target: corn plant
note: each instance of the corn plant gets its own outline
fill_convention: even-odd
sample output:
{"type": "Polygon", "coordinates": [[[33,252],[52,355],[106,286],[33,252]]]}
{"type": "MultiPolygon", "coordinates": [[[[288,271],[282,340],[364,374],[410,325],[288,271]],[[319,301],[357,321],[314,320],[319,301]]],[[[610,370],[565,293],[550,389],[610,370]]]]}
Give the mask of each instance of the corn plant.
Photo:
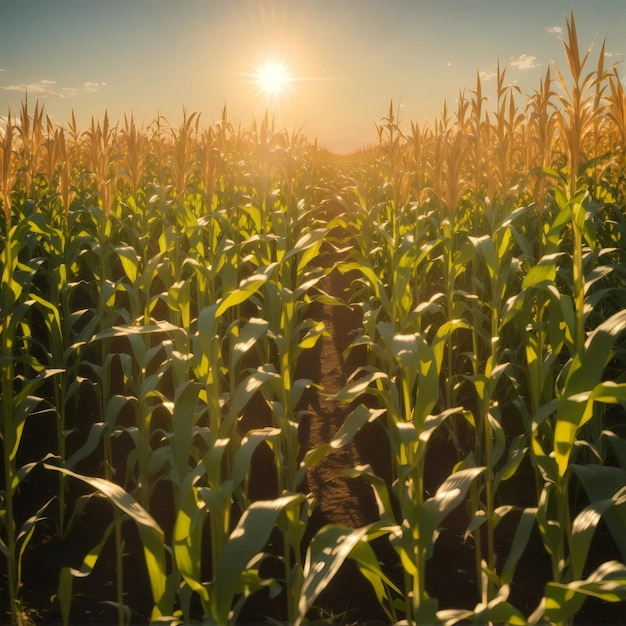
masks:
{"type": "MultiPolygon", "coordinates": [[[[621,489],[617,490],[606,499],[593,502],[572,520],[568,505],[569,483],[574,469],[571,461],[577,432],[593,417],[593,406],[595,401],[610,403],[622,402],[622,385],[610,381],[602,382],[601,378],[613,345],[624,326],[624,314],[618,312],[594,330],[587,339],[584,352],[573,359],[568,369],[559,401],[552,401],[543,406],[535,417],[532,445],[533,456],[543,476],[544,485],[539,502],[537,519],[543,540],[552,562],[552,582],[546,586],[546,595],[531,618],[534,623],[544,614],[552,621],[570,621],[582,604],[584,592],[577,592],[583,574],[592,535],[601,517],[609,507],[621,503],[621,489]],[[554,426],[551,454],[547,454],[539,436],[541,424],[554,414],[554,426]],[[562,595],[567,587],[569,594],[562,595]]],[[[617,601],[623,597],[624,583],[620,582],[621,564],[605,563],[588,577],[587,582],[599,584],[594,595],[609,601],[617,601]],[[604,579],[611,579],[615,576],[617,582],[604,584],[604,579]]]]}
{"type": "MultiPolygon", "coordinates": [[[[149,576],[154,604],[151,614],[151,621],[173,614],[173,590],[168,581],[163,531],[149,513],[120,486],[105,479],[81,475],[54,465],[44,464],[47,469],[64,473],[87,484],[96,490],[97,494],[108,499],[114,507],[136,523],[142,540],[147,571],[149,576]]],[[[68,624],[71,604],[72,584],[72,577],[81,577],[89,574],[93,569],[104,543],[108,537],[108,530],[103,539],[86,557],[80,569],[64,568],[61,573],[58,598],[61,605],[64,624],[68,624]]],[[[122,611],[120,623],[127,623],[125,612],[122,611]]]]}
{"type": "MultiPolygon", "coordinates": [[[[65,464],[68,459],[67,448],[67,419],[68,403],[78,394],[81,383],[78,371],[81,360],[80,349],[94,332],[94,318],[86,322],[87,310],[74,310],[72,299],[80,285],[77,281],[70,280],[72,272],[76,271],[77,260],[82,253],[81,247],[86,242],[82,237],[70,237],[71,231],[65,227],[57,228],[38,219],[32,219],[31,232],[39,237],[42,259],[41,269],[45,272],[45,280],[48,293],[41,295],[33,291],[32,296],[39,306],[46,327],[47,337],[45,358],[49,368],[63,371],[54,380],[54,406],[56,410],[57,453],[61,463],[65,464]]],[[[66,476],[60,473],[58,503],[59,513],[58,520],[60,537],[66,537],[66,476]]]]}
{"type": "Polygon", "coordinates": [[[5,236],[7,236],[11,227],[12,217],[12,202],[11,195],[17,179],[17,169],[15,166],[15,161],[13,135],[15,127],[10,114],[7,117],[6,127],[3,133],[0,152],[0,191],[2,194],[2,203],[4,219],[5,236]]]}
{"type": "MultiPolygon", "coordinates": [[[[485,468],[479,467],[466,467],[452,473],[440,486],[434,496],[426,499],[423,480],[427,445],[431,436],[444,420],[456,413],[457,408],[433,415],[439,392],[438,382],[448,328],[443,327],[431,345],[421,333],[407,335],[393,332],[393,328],[379,324],[381,336],[380,352],[394,362],[391,374],[378,370],[365,371],[335,396],[340,401],[353,401],[365,393],[373,395],[385,413],[389,443],[395,467],[394,493],[399,507],[399,514],[394,513],[387,487],[368,467],[357,468],[352,474],[361,476],[372,483],[380,503],[381,520],[385,522],[385,530],[404,568],[404,612],[408,623],[434,622],[437,618],[437,601],[428,597],[425,586],[425,566],[437,536],[437,528],[449,513],[461,503],[472,482],[485,468]],[[380,381],[378,388],[368,386],[380,381]]],[[[376,412],[361,405],[348,419],[333,442],[336,447],[348,440],[365,421],[380,416],[376,412]]]]}
{"type": "Polygon", "coordinates": [[[488,603],[494,595],[493,578],[496,574],[495,529],[499,521],[511,508],[506,505],[495,508],[495,495],[500,483],[513,476],[523,458],[525,449],[525,437],[522,433],[512,440],[507,455],[500,405],[498,401],[497,386],[508,366],[503,354],[503,336],[502,313],[505,307],[508,291],[517,284],[516,275],[520,268],[520,263],[513,255],[513,250],[519,243],[519,248],[528,252],[530,247],[514,227],[515,220],[525,215],[526,208],[515,211],[490,235],[469,238],[476,254],[476,259],[481,261],[487,270],[486,275],[475,270],[475,283],[478,287],[478,293],[486,311],[473,317],[475,321],[484,316],[485,323],[482,328],[474,327],[473,334],[479,337],[481,341],[474,341],[473,346],[484,345],[485,360],[475,364],[476,373],[470,377],[474,386],[478,402],[474,422],[476,426],[476,442],[474,448],[474,457],[485,463],[485,471],[481,478],[484,500],[479,504],[480,496],[474,491],[476,523],[471,525],[476,543],[477,580],[481,580],[481,599],[484,604],[488,603]],[[484,522],[486,526],[486,556],[484,562],[490,574],[482,575],[482,538],[480,528],[484,522]]]}
{"type": "MultiPolygon", "coordinates": [[[[28,247],[30,225],[29,220],[25,219],[9,229],[4,238],[4,246],[0,259],[2,270],[2,300],[0,338],[2,409],[1,427],[4,481],[2,497],[2,521],[3,535],[0,541],[0,546],[7,563],[8,594],[12,623],[22,624],[26,616],[20,610],[20,590],[22,583],[22,557],[35,529],[35,525],[42,517],[47,504],[21,524],[17,523],[14,502],[18,489],[38,461],[18,466],[17,457],[26,422],[43,399],[35,394],[46,379],[62,371],[44,367],[32,353],[32,332],[29,320],[31,310],[38,302],[31,297],[32,282],[37,268],[20,260],[21,253],[28,247]]],[[[39,297],[39,304],[49,304],[39,297]]]]}

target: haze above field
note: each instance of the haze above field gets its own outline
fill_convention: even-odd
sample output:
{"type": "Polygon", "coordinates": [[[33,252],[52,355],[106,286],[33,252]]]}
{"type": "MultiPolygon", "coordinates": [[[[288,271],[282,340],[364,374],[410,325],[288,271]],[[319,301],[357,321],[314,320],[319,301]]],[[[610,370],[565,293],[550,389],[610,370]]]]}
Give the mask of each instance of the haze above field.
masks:
{"type": "MultiPolygon", "coordinates": [[[[375,123],[387,113],[391,99],[400,104],[402,120],[431,121],[441,113],[444,98],[452,110],[460,90],[474,88],[478,71],[488,96],[494,87],[496,64],[507,67],[507,82],[517,84],[526,95],[533,92],[552,61],[566,71],[562,42],[566,17],[573,8],[581,49],[594,45],[588,70],[594,69],[602,42],[606,38],[607,64],[623,61],[626,54],[626,2],[620,0],[585,1],[581,0],[393,0],[229,0],[106,0],[5,0],[0,21],[0,116],[18,109],[27,91],[30,102],[38,98],[54,121],[66,122],[74,110],[80,126],[107,113],[115,121],[132,112],[138,121],[149,123],[160,112],[174,125],[181,119],[183,109],[200,112],[207,124],[218,118],[227,103],[229,118],[246,126],[269,110],[279,127],[303,127],[303,132],[333,150],[347,151],[376,142],[375,123]]],[[[623,63],[619,74],[626,76],[623,63]]]]}

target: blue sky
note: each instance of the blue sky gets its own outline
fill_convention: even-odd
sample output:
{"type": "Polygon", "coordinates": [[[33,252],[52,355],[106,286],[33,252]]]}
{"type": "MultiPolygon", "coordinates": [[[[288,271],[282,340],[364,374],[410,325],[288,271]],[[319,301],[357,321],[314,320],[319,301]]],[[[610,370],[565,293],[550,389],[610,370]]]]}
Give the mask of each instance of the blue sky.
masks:
{"type": "Polygon", "coordinates": [[[309,136],[336,150],[348,150],[376,141],[375,123],[386,115],[391,100],[401,104],[400,115],[406,121],[430,122],[441,112],[444,98],[452,109],[460,89],[473,89],[479,71],[488,95],[493,85],[496,63],[507,68],[507,81],[518,85],[526,95],[533,92],[551,62],[567,70],[560,37],[565,35],[565,19],[573,8],[581,49],[593,45],[589,70],[594,68],[603,39],[607,42],[608,63],[620,62],[620,74],[626,77],[626,0],[108,0],[0,0],[0,116],[18,108],[28,88],[29,100],[39,98],[48,113],[57,123],[68,121],[73,110],[81,126],[107,112],[115,120],[122,120],[125,112],[148,124],[159,112],[176,125],[184,110],[200,112],[207,123],[217,119],[226,103],[231,118],[246,127],[268,109],[280,127],[300,127],[309,136]],[[293,80],[287,93],[268,102],[249,79],[269,58],[285,64],[293,80]]]}

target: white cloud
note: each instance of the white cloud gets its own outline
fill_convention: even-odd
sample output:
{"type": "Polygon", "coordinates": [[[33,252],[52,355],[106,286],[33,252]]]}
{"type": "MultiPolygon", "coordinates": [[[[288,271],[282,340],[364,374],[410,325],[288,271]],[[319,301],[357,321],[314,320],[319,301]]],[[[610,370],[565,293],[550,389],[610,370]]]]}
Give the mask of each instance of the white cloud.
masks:
{"type": "Polygon", "coordinates": [[[101,88],[106,86],[107,82],[86,82],[80,87],[56,87],[56,81],[47,79],[43,79],[37,82],[16,84],[9,85],[1,88],[7,91],[16,91],[25,93],[40,98],[50,97],[65,98],[72,97],[79,93],[97,93],[101,88]]]}
{"type": "Polygon", "coordinates": [[[83,88],[82,90],[87,92],[90,93],[98,92],[102,86],[103,87],[104,87],[108,84],[105,82],[86,82],[83,84],[83,88]]]}
{"type": "Polygon", "coordinates": [[[13,84],[3,87],[4,90],[11,91],[28,92],[29,95],[33,95],[39,97],[63,97],[59,91],[54,89],[55,81],[47,80],[40,80],[40,81],[32,83],[13,84]]]}
{"type": "Polygon", "coordinates": [[[563,32],[563,28],[560,26],[552,26],[544,28],[545,32],[550,34],[561,35],[563,32]]]}
{"type": "Polygon", "coordinates": [[[446,64],[446,67],[452,67],[452,64],[449,60],[446,64]]]}
{"type": "Polygon", "coordinates": [[[622,56],[622,53],[617,53],[605,52],[605,57],[609,58],[618,57],[622,56]]]}
{"type": "Polygon", "coordinates": [[[492,79],[497,76],[497,72],[495,71],[491,71],[491,72],[482,70],[479,74],[479,75],[481,82],[486,82],[492,79]]]}
{"type": "Polygon", "coordinates": [[[530,55],[522,54],[516,59],[511,61],[511,65],[518,68],[520,70],[524,71],[533,69],[539,65],[541,65],[536,63],[537,57],[530,55]]]}

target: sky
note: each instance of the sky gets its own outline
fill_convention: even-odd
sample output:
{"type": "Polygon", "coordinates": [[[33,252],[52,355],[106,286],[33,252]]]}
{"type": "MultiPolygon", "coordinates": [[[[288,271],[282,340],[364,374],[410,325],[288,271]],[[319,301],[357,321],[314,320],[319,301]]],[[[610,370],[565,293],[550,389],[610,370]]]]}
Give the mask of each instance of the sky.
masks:
{"type": "Polygon", "coordinates": [[[474,89],[478,72],[487,96],[494,87],[496,64],[506,69],[506,82],[517,85],[525,95],[533,94],[551,63],[567,71],[561,38],[566,36],[566,19],[573,9],[581,49],[592,47],[589,69],[594,70],[602,43],[606,39],[607,64],[618,63],[621,78],[626,81],[626,0],[0,0],[0,117],[18,111],[27,92],[29,103],[38,99],[54,122],[67,123],[73,111],[80,127],[85,128],[91,118],[102,119],[106,110],[113,122],[133,113],[137,122],[148,124],[158,115],[164,115],[171,124],[178,125],[184,112],[198,112],[207,125],[217,120],[226,104],[229,119],[245,128],[268,112],[279,128],[300,129],[309,138],[334,151],[346,152],[377,142],[376,126],[387,114],[392,100],[404,125],[431,123],[442,112],[444,100],[452,111],[460,91],[474,89]],[[259,77],[268,63],[284,72],[282,85],[279,71],[270,69],[268,81],[276,88],[271,94],[263,90],[259,77]]]}

